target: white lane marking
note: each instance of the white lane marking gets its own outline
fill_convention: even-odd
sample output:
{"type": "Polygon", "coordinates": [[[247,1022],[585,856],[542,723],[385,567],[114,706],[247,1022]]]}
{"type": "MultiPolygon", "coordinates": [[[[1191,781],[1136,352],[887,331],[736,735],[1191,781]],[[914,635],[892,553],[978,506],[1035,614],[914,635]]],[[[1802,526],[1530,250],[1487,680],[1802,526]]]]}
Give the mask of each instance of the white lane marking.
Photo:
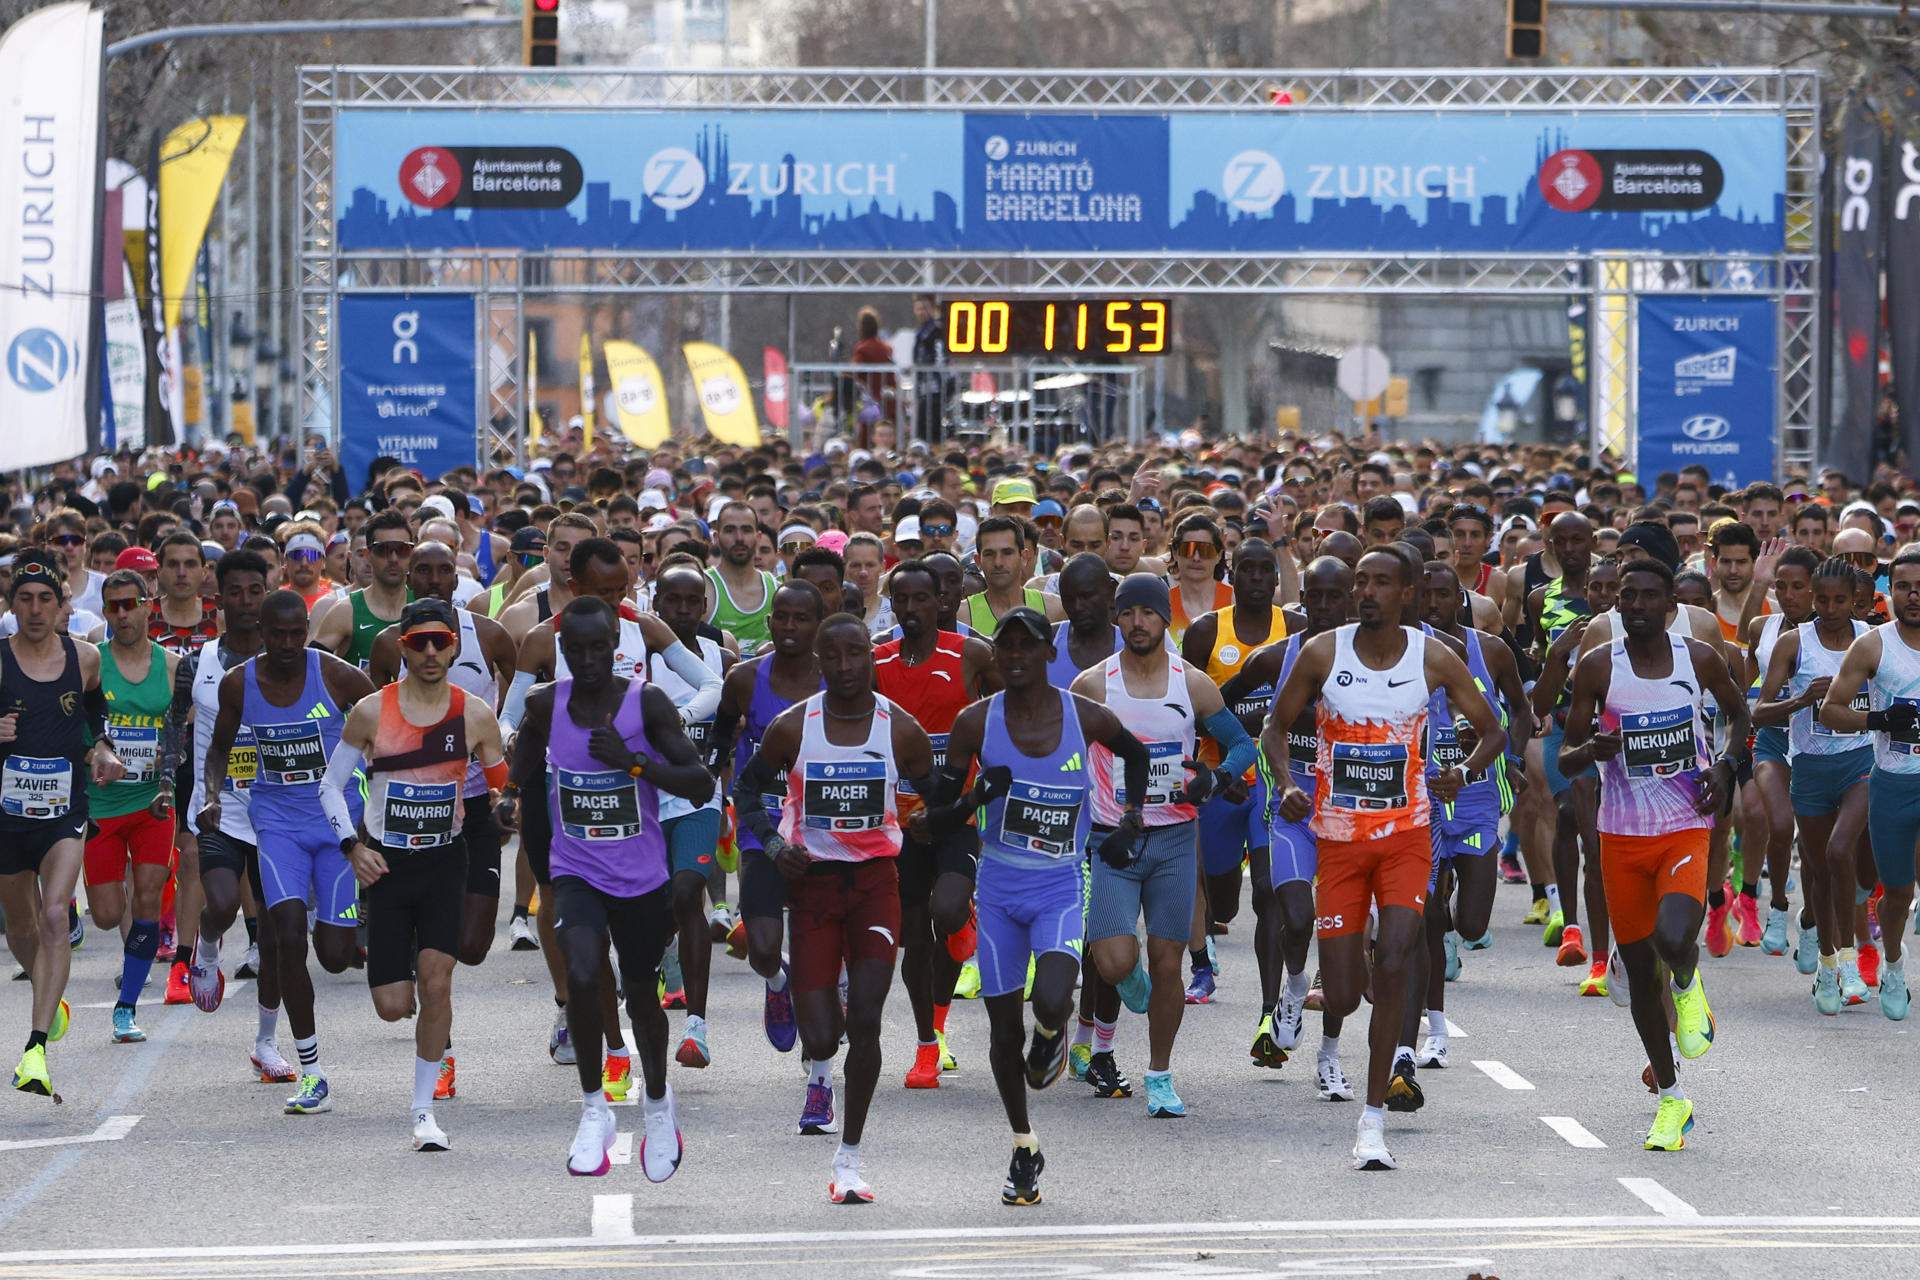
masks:
{"type": "Polygon", "coordinates": [[[138,1115],[116,1115],[109,1117],[92,1133],[64,1137],[0,1141],[0,1152],[117,1141],[125,1138],[142,1118],[138,1115]]]}
{"type": "Polygon", "coordinates": [[[1449,1018],[1447,1018],[1445,1023],[1448,1035],[1452,1039],[1460,1039],[1469,1038],[1468,1033],[1462,1029],[1449,1018]]]}
{"type": "Polygon", "coordinates": [[[1628,1191],[1663,1217],[1701,1219],[1697,1209],[1664,1187],[1655,1179],[1643,1177],[1621,1177],[1616,1180],[1628,1191]]]}
{"type": "Polygon", "coordinates": [[[622,1165],[630,1163],[633,1157],[633,1147],[634,1133],[630,1131],[622,1131],[617,1134],[615,1142],[609,1151],[609,1159],[612,1165],[622,1165]]]}
{"type": "Polygon", "coordinates": [[[629,1194],[593,1196],[592,1237],[594,1241],[631,1240],[635,1238],[633,1223],[633,1196],[629,1194]]]}
{"type": "Polygon", "coordinates": [[[1492,1060],[1474,1060],[1471,1064],[1497,1083],[1509,1090],[1533,1090],[1535,1086],[1503,1063],[1492,1060]]]}
{"type": "Polygon", "coordinates": [[[1604,1149],[1606,1144],[1573,1118],[1561,1116],[1544,1116],[1539,1118],[1550,1128],[1572,1146],[1585,1149],[1604,1149]]]}

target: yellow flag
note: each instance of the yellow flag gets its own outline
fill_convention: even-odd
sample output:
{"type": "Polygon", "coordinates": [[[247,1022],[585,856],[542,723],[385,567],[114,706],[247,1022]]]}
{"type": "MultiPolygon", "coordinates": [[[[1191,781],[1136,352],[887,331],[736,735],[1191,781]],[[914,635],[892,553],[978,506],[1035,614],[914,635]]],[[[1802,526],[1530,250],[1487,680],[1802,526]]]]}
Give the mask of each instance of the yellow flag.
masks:
{"type": "Polygon", "coordinates": [[[537,333],[529,328],[526,335],[527,344],[526,375],[528,415],[528,433],[530,442],[537,445],[543,436],[543,425],[538,408],[538,369],[539,365],[537,333]]]}
{"type": "Polygon", "coordinates": [[[644,349],[630,342],[614,340],[603,345],[619,426],[624,436],[636,446],[651,449],[664,444],[671,436],[671,425],[661,372],[656,362],[644,349]]]}
{"type": "Polygon", "coordinates": [[[593,357],[590,337],[584,331],[580,339],[579,358],[579,385],[583,431],[583,450],[591,450],[594,438],[596,393],[593,372],[593,357]]]}
{"type": "Polygon", "coordinates": [[[160,166],[159,218],[165,326],[169,332],[178,326],[181,302],[192,281],[195,264],[225,177],[247,123],[244,116],[219,116],[188,121],[171,131],[162,144],[160,166]]]}
{"type": "Polygon", "coordinates": [[[762,445],[762,436],[742,367],[727,351],[708,343],[692,342],[683,345],[683,352],[698,395],[707,428],[714,437],[722,442],[752,448],[762,445]]]}

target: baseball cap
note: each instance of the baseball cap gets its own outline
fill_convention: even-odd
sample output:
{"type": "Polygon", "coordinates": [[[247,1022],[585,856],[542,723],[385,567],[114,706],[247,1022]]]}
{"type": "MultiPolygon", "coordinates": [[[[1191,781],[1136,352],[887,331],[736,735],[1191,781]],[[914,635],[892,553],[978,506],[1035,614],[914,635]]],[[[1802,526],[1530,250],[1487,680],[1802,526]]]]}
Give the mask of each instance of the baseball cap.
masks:
{"type": "Polygon", "coordinates": [[[641,492],[637,500],[637,504],[640,510],[655,509],[665,511],[670,508],[670,504],[665,493],[660,488],[647,488],[641,492]]]}
{"type": "Polygon", "coordinates": [[[510,541],[510,551],[514,554],[526,554],[544,551],[547,544],[546,535],[538,527],[526,526],[516,531],[510,541]]]}
{"type": "Polygon", "coordinates": [[[1051,498],[1045,498],[1037,502],[1031,514],[1034,519],[1050,518],[1063,519],[1065,515],[1065,507],[1059,502],[1051,498]]]}
{"type": "Polygon", "coordinates": [[[1012,627],[1025,628],[1037,641],[1050,642],[1052,637],[1051,626],[1045,616],[1038,611],[1023,605],[1012,608],[1000,617],[995,629],[995,639],[1004,634],[1012,627]]]}
{"type": "Polygon", "coordinates": [[[893,533],[893,538],[896,543],[908,541],[921,541],[923,536],[921,531],[919,516],[911,515],[903,518],[899,521],[893,533]]]}
{"type": "Polygon", "coordinates": [[[999,480],[992,488],[991,502],[996,505],[1018,504],[1022,503],[1031,504],[1037,502],[1037,493],[1031,481],[1023,478],[1010,477],[999,480]]]}
{"type": "Polygon", "coordinates": [[[114,564],[115,570],[130,569],[145,573],[157,572],[159,568],[158,560],[150,549],[139,546],[130,546],[119,553],[114,564]]]}
{"type": "Polygon", "coordinates": [[[420,505],[419,511],[433,510],[443,518],[453,520],[455,516],[453,504],[450,498],[443,494],[438,494],[425,499],[420,505]]]}

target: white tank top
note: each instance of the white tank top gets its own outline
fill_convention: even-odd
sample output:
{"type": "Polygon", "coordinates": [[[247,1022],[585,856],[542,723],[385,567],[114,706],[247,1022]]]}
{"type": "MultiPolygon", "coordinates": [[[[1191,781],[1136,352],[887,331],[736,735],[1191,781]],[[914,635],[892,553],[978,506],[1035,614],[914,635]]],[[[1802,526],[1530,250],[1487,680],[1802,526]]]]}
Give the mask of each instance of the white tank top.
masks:
{"type": "MultiPolygon", "coordinates": [[[[639,622],[623,617],[620,621],[620,639],[616,647],[612,672],[616,677],[634,678],[637,669],[641,680],[646,679],[645,664],[647,647],[639,622]]],[[[554,680],[570,679],[570,675],[556,628],[555,645],[554,680]]]]}
{"type": "Polygon", "coordinates": [[[1713,817],[1696,811],[1700,772],[1708,767],[1709,728],[1702,709],[1704,691],[1693,665],[1688,638],[1670,635],[1671,672],[1652,679],[1636,674],[1623,637],[1610,642],[1611,669],[1608,693],[1602,712],[1602,727],[1620,731],[1623,749],[1612,759],[1602,762],[1598,831],[1610,834],[1640,836],[1713,826],[1713,817]]]}
{"type": "Polygon", "coordinates": [[[897,808],[898,772],[892,745],[893,716],[907,714],[877,693],[868,735],[861,745],[841,746],[829,742],[825,734],[824,692],[806,700],[800,749],[788,775],[779,833],[785,841],[803,845],[814,860],[855,863],[899,856],[902,840],[897,808]]]}
{"type": "MultiPolygon", "coordinates": [[[[1160,692],[1137,696],[1128,691],[1119,653],[1105,663],[1106,704],[1120,721],[1146,747],[1150,757],[1147,790],[1141,804],[1144,827],[1151,829],[1194,820],[1196,807],[1173,799],[1184,787],[1188,774],[1181,762],[1193,756],[1196,739],[1194,710],[1187,685],[1187,664],[1169,652],[1166,659],[1165,687],[1160,692]]],[[[1093,822],[1102,827],[1116,827],[1128,802],[1122,762],[1106,747],[1094,742],[1091,747],[1095,785],[1093,822]]]]}
{"type": "Polygon", "coordinates": [[[1756,672],[1747,693],[1750,705],[1756,704],[1785,620],[1786,615],[1776,612],[1764,615],[1762,629],[1752,651],[1756,672]]]}
{"type": "MultiPolygon", "coordinates": [[[[1881,639],[1881,655],[1870,688],[1872,710],[1885,710],[1897,701],[1920,706],[1920,655],[1901,638],[1897,622],[1891,621],[1877,626],[1881,639]]],[[[1909,774],[1920,773],[1920,729],[1898,738],[1886,732],[1874,732],[1875,767],[1886,772],[1909,774]]]]}
{"type": "Polygon", "coordinates": [[[1401,627],[1407,641],[1402,655],[1390,670],[1374,670],[1361,661],[1353,645],[1359,625],[1350,623],[1335,629],[1335,658],[1319,696],[1317,711],[1319,735],[1312,830],[1322,839],[1346,842],[1380,838],[1430,824],[1430,807],[1420,744],[1432,699],[1424,668],[1427,637],[1420,629],[1401,627]]]}
{"type": "MultiPolygon", "coordinates": [[[[1871,739],[1866,732],[1851,734],[1837,732],[1818,722],[1816,706],[1795,712],[1789,722],[1789,759],[1803,754],[1833,755],[1868,746],[1871,739]]],[[[1790,696],[1799,696],[1816,678],[1836,676],[1846,650],[1835,651],[1826,647],[1817,636],[1815,623],[1810,621],[1796,627],[1800,649],[1795,672],[1785,688],[1790,696]]],[[[1870,692],[1864,686],[1853,700],[1853,708],[1862,711],[1870,710],[1870,692]]],[[[1869,630],[1868,624],[1855,620],[1852,625],[1855,640],[1869,630]]]]}
{"type": "MultiPolygon", "coordinates": [[[[202,796],[205,765],[219,708],[219,686],[227,671],[219,661],[220,642],[217,638],[201,646],[190,695],[195,709],[193,795],[189,811],[189,826],[198,835],[198,815],[205,802],[202,796]]],[[[256,842],[248,807],[249,792],[257,772],[257,754],[251,729],[243,723],[238,729],[228,759],[228,771],[221,798],[220,833],[249,844],[256,842]]]]}
{"type": "MultiPolygon", "coordinates": [[[[676,707],[683,708],[698,692],[662,661],[656,665],[650,656],[647,664],[648,678],[666,692],[676,707]]],[[[703,809],[721,809],[721,798],[717,787],[715,793],[706,804],[697,806],[686,800],[663,791],[659,795],[660,817],[663,822],[703,809]]],[[[720,643],[705,635],[700,635],[694,648],[702,662],[717,675],[722,674],[724,650],[720,643]]],[[[707,753],[713,721],[709,719],[686,724],[686,733],[696,752],[704,759],[707,753]]]]}

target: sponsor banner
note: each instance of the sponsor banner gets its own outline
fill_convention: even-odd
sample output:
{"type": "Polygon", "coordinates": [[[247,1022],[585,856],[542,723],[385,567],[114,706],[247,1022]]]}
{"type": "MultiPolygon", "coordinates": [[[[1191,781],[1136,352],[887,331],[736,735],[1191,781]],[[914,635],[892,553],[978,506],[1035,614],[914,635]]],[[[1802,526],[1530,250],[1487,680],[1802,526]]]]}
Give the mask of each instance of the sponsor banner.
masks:
{"type": "Polygon", "coordinates": [[[207,228],[232,159],[246,127],[246,117],[222,116],[190,120],[172,130],[160,147],[159,216],[165,329],[177,328],[186,290],[191,286],[207,228]]]}
{"type": "Polygon", "coordinates": [[[613,394],[613,403],[621,432],[629,442],[640,448],[657,448],[670,438],[671,426],[664,385],[659,367],[650,354],[636,344],[620,340],[611,340],[602,344],[613,394]]]}
{"type": "Polygon", "coordinates": [[[789,386],[786,357],[779,348],[768,346],[763,349],[763,398],[764,416],[769,424],[784,431],[789,427],[789,386]]]}
{"type": "Polygon", "coordinates": [[[594,367],[591,340],[584,332],[580,338],[578,359],[579,389],[583,435],[583,449],[592,450],[595,425],[595,396],[594,367]]]}
{"type": "Polygon", "coordinates": [[[98,410],[100,370],[92,361],[93,296],[98,245],[96,228],[102,16],[82,2],[51,5],[18,20],[0,36],[0,424],[6,432],[0,468],[12,470],[75,458],[87,449],[90,420],[98,410]]]}
{"type": "Polygon", "coordinates": [[[340,339],[340,461],[348,476],[364,478],[374,457],[389,456],[433,481],[456,467],[475,465],[478,450],[476,306],[472,295],[351,294],[340,297],[337,331],[340,339]]]}
{"type": "Polygon", "coordinates": [[[722,443],[758,448],[762,443],[761,429],[756,418],[744,371],[734,357],[722,348],[704,342],[690,342],[683,345],[683,352],[708,431],[722,443]]]}
{"type": "Polygon", "coordinates": [[[1647,479],[1695,463],[1707,466],[1713,482],[1735,488],[1776,477],[1777,316],[1771,299],[1669,296],[1640,298],[1637,448],[1633,471],[1647,479]]]}
{"type": "Polygon", "coordinates": [[[124,450],[138,450],[146,447],[147,355],[144,332],[127,265],[122,261],[123,292],[120,297],[106,303],[104,333],[106,378],[115,437],[111,446],[124,450]]]}
{"type": "Polygon", "coordinates": [[[1425,113],[966,113],[940,110],[559,112],[527,110],[429,112],[350,110],[339,113],[335,147],[339,244],[344,251],[473,247],[681,252],[740,251],[1177,252],[1246,255],[1312,252],[1596,251],[1774,253],[1783,247],[1785,124],[1764,114],[1515,112],[1509,115],[1425,113]]]}
{"type": "Polygon", "coordinates": [[[1889,203],[1886,233],[1886,296],[1889,321],[1888,347],[1900,423],[1900,444],[1908,460],[1920,459],[1920,118],[1911,99],[1896,95],[1894,102],[1892,147],[1887,159],[1889,203]]]}
{"type": "Polygon", "coordinates": [[[1876,429],[1882,318],[1880,288],[1884,210],[1882,173],[1885,156],[1885,131],[1874,105],[1862,96],[1847,102],[1839,139],[1839,153],[1830,170],[1834,183],[1831,206],[1835,222],[1833,323],[1838,339],[1838,371],[1842,404],[1822,445],[1821,462],[1863,483],[1871,476],[1876,429]]]}

